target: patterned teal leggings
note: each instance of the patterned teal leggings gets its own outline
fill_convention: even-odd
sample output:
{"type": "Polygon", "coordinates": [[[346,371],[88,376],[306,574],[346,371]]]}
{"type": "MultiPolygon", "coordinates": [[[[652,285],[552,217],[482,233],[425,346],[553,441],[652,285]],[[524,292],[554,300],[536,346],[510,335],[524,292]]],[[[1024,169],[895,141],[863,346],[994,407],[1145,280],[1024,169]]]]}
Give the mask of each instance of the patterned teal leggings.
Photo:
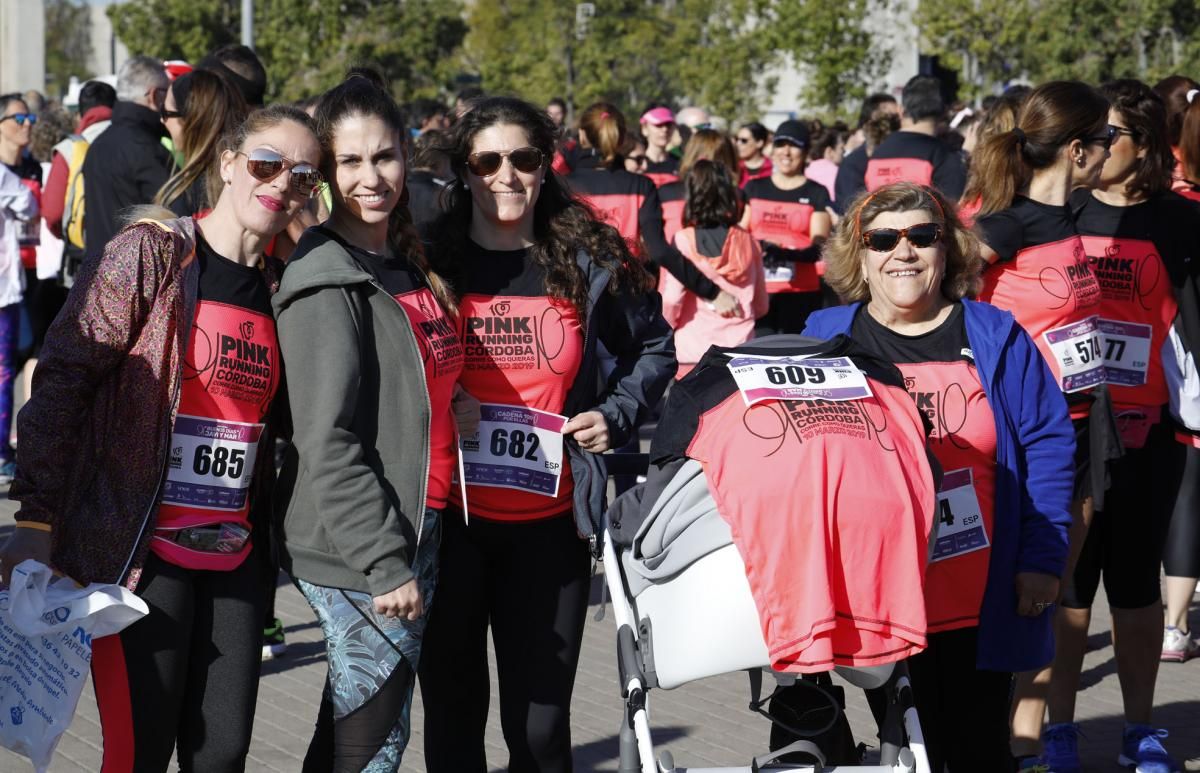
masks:
{"type": "Polygon", "coordinates": [[[413,567],[423,599],[425,613],[418,620],[390,619],[374,611],[373,598],[369,593],[317,586],[302,580],[295,581],[316,614],[325,636],[329,671],[314,737],[307,753],[303,771],[394,773],[399,767],[409,739],[412,695],[426,622],[432,603],[436,584],[441,525],[439,511],[427,510],[413,567]]]}

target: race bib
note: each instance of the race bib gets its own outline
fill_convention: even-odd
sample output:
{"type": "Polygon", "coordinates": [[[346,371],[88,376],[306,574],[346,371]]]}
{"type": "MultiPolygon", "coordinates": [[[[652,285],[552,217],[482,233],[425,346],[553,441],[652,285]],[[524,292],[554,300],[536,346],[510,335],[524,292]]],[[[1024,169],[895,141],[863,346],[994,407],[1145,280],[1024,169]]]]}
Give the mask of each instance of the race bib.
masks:
{"type": "Polygon", "coordinates": [[[936,562],[988,548],[989,544],[981,510],[975,490],[972,471],[969,467],[945,472],[937,498],[938,508],[937,535],[931,562],[936,562]]]}
{"type": "Polygon", "coordinates": [[[485,403],[480,406],[481,414],[479,428],[476,434],[462,438],[460,442],[463,474],[468,485],[512,489],[552,497],[557,497],[562,468],[563,454],[562,426],[568,421],[564,416],[525,407],[485,403]]]}
{"type": "Polygon", "coordinates": [[[794,269],[790,263],[771,266],[765,266],[765,282],[771,282],[786,283],[791,281],[794,276],[794,269]]]}
{"type": "Polygon", "coordinates": [[[1068,393],[1084,390],[1103,382],[1105,378],[1105,363],[1102,348],[1102,341],[1097,317],[1092,316],[1075,323],[1047,331],[1043,335],[1056,362],[1062,391],[1068,393]]]}
{"type": "Polygon", "coordinates": [[[221,511],[241,511],[245,506],[254,468],[258,444],[264,425],[218,420],[180,414],[176,419],[172,440],[166,480],[161,501],[165,504],[221,511]]]}
{"type": "Polygon", "coordinates": [[[848,401],[871,397],[872,393],[864,375],[847,357],[822,359],[797,357],[737,356],[727,364],[747,406],[770,400],[805,400],[848,401]]]}
{"type": "Polygon", "coordinates": [[[1152,327],[1148,325],[1100,318],[1097,322],[1102,341],[1106,383],[1123,386],[1138,386],[1146,384],[1151,347],[1152,327]]]}

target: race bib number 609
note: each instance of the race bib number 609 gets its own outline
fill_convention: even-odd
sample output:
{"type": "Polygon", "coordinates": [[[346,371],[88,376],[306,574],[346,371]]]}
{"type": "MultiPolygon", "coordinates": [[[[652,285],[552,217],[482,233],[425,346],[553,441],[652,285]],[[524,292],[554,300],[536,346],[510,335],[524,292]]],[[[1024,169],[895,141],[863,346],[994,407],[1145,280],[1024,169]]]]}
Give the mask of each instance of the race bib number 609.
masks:
{"type": "Polygon", "coordinates": [[[766,400],[813,400],[846,401],[871,397],[872,393],[864,375],[848,358],[818,358],[754,356],[738,356],[732,358],[727,365],[748,407],[766,400]]]}

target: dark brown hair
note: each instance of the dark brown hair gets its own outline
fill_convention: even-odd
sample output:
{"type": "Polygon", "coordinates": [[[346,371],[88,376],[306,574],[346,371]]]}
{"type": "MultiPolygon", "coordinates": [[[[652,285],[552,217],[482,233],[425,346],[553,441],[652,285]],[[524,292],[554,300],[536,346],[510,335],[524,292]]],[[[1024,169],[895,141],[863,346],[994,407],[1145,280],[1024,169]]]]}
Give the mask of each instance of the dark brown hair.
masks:
{"type": "Polygon", "coordinates": [[[1147,198],[1170,190],[1175,160],[1167,135],[1166,124],[1166,109],[1161,97],[1146,84],[1136,79],[1121,79],[1102,84],[1100,91],[1110,102],[1112,107],[1121,117],[1132,134],[1129,139],[1145,151],[1132,180],[1126,187],[1129,194],[1147,198]]]}
{"type": "Polygon", "coordinates": [[[219,197],[222,186],[218,171],[223,139],[231,130],[244,122],[248,113],[248,108],[239,91],[224,78],[206,70],[196,70],[182,76],[171,84],[178,112],[182,113],[182,137],[176,149],[184,158],[184,167],[172,175],[157,193],[154,202],[165,207],[185,193],[198,180],[204,177],[204,200],[193,203],[200,209],[210,208],[219,197]]]}
{"type": "Polygon", "coordinates": [[[649,275],[631,254],[625,241],[615,229],[594,219],[590,209],[572,195],[558,176],[548,168],[559,134],[557,128],[544,111],[520,99],[505,97],[488,97],[480,100],[450,130],[447,153],[457,179],[446,188],[445,202],[448,209],[432,226],[432,247],[430,255],[434,266],[455,285],[461,287],[462,256],[469,252],[468,235],[473,213],[473,202],[466,181],[470,173],[466,163],[477,135],[491,126],[510,125],[522,128],[530,145],[541,151],[545,159],[544,178],[534,209],[534,243],[529,249],[529,259],[544,269],[546,294],[574,304],[582,320],[586,320],[588,292],[585,275],[576,260],[580,250],[613,275],[608,288],[614,294],[623,290],[642,292],[649,288],[649,275]]]}
{"type": "Polygon", "coordinates": [[[582,114],[579,121],[579,127],[589,146],[594,149],[599,156],[601,166],[610,169],[623,168],[623,158],[621,153],[627,134],[625,118],[620,110],[610,103],[600,102],[591,105],[582,114]]]}
{"type": "Polygon", "coordinates": [[[739,221],[741,214],[739,191],[732,175],[725,165],[706,159],[696,161],[684,178],[685,200],[682,222],[685,227],[711,228],[734,225],[739,221]]]}
{"type": "Polygon", "coordinates": [[[1078,81],[1054,81],[1041,85],[1028,95],[1018,114],[1017,125],[1011,132],[991,136],[981,142],[973,156],[965,201],[973,201],[972,195],[977,195],[982,204],[979,215],[987,215],[1004,210],[1011,206],[1018,191],[1027,186],[1035,171],[1053,166],[1058,159],[1061,149],[1074,140],[1098,133],[1106,126],[1109,106],[1107,99],[1091,86],[1078,81]]]}
{"type": "Polygon", "coordinates": [[[1184,117],[1188,110],[1189,106],[1187,95],[1189,91],[1200,89],[1200,83],[1186,76],[1176,74],[1167,77],[1160,81],[1154,86],[1154,90],[1163,100],[1167,114],[1167,139],[1173,148],[1181,144],[1184,117]]]}
{"type": "MultiPolygon", "coordinates": [[[[323,174],[330,185],[336,185],[336,160],[332,151],[338,126],[343,120],[354,116],[378,118],[390,129],[395,131],[400,152],[405,153],[407,133],[401,110],[389,94],[383,77],[376,72],[366,68],[351,69],[345,81],[322,95],[316,106],[314,121],[323,156],[323,174]]],[[[405,188],[399,202],[388,216],[388,245],[395,256],[404,258],[426,275],[433,293],[448,313],[457,314],[456,299],[444,280],[432,269],[426,257],[407,205],[408,193],[405,188]]]]}
{"type": "Polygon", "coordinates": [[[1193,185],[1200,184],[1200,95],[1192,101],[1183,117],[1181,141],[1178,145],[1183,177],[1193,185]]]}
{"type": "Polygon", "coordinates": [[[945,271],[940,290],[949,301],[975,296],[981,284],[982,262],[978,238],[960,221],[955,205],[932,188],[908,182],[901,182],[884,186],[873,193],[863,192],[850,205],[845,216],[824,246],[823,257],[826,262],[825,280],[846,302],[869,301],[870,291],[862,270],[862,234],[877,216],[885,212],[929,211],[935,221],[943,225],[942,243],[945,249],[945,271]]]}

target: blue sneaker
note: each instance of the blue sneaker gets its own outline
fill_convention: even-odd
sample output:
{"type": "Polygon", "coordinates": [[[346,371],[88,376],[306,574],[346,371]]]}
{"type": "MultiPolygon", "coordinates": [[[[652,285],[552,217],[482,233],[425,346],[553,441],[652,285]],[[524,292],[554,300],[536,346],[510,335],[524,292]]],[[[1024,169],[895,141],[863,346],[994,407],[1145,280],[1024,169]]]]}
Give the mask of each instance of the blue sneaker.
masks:
{"type": "Polygon", "coordinates": [[[1123,736],[1122,752],[1118,758],[1118,763],[1122,766],[1135,769],[1135,773],[1178,773],[1179,768],[1166,751],[1159,739],[1168,737],[1168,732],[1164,729],[1156,729],[1148,725],[1126,725],[1123,736]]]}
{"type": "Polygon", "coordinates": [[[1079,725],[1072,723],[1059,723],[1048,725],[1044,731],[1042,738],[1044,749],[1041,762],[1055,773],[1082,773],[1078,750],[1079,725]]]}

